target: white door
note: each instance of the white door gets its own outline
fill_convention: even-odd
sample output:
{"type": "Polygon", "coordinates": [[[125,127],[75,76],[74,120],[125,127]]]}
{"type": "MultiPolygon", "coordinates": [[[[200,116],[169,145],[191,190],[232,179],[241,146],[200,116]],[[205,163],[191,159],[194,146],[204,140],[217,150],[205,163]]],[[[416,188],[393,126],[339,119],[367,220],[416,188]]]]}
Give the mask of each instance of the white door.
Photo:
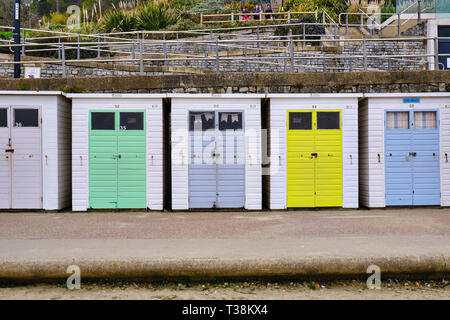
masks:
{"type": "Polygon", "coordinates": [[[11,116],[10,114],[11,124],[11,149],[13,149],[12,156],[12,209],[19,209],[25,208],[29,209],[42,209],[42,168],[41,161],[42,157],[41,150],[41,120],[39,107],[20,107],[14,106],[10,108],[11,116]]]}
{"type": "Polygon", "coordinates": [[[7,209],[11,208],[11,154],[8,152],[10,148],[9,146],[10,134],[10,112],[9,108],[4,106],[0,106],[0,209],[7,209]]]}

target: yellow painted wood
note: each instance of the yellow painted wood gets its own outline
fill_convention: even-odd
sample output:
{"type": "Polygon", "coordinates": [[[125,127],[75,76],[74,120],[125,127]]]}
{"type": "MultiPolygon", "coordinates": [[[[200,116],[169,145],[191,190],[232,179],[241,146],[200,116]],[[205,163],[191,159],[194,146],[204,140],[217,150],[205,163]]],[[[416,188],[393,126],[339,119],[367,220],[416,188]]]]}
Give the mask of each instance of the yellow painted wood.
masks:
{"type": "Polygon", "coordinates": [[[342,115],[340,110],[324,110],[321,112],[339,112],[340,116],[340,129],[317,129],[317,113],[322,111],[304,110],[287,110],[287,207],[338,207],[342,206],[342,115]],[[308,112],[312,114],[312,126],[311,130],[290,130],[289,125],[289,114],[292,112],[308,112]],[[312,155],[317,152],[317,157],[312,155]]]}

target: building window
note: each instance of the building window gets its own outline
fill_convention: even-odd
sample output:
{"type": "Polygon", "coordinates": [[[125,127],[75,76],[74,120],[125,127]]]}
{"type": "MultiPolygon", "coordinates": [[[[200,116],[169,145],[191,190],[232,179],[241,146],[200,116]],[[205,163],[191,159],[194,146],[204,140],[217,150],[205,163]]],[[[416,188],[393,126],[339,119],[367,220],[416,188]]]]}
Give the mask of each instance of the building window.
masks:
{"type": "Polygon", "coordinates": [[[414,112],[414,127],[417,129],[432,129],[437,128],[437,116],[435,111],[432,111],[428,112],[414,112]]]}
{"type": "Polygon", "coordinates": [[[215,120],[214,113],[212,112],[191,112],[190,115],[190,131],[204,131],[212,129],[216,128],[215,127],[215,120]]]}
{"type": "Polygon", "coordinates": [[[14,109],[14,127],[39,127],[39,123],[38,114],[39,114],[38,109],[14,109]]]}
{"type": "Polygon", "coordinates": [[[386,125],[387,129],[409,129],[409,112],[387,112],[386,115],[386,125]]]}
{"type": "Polygon", "coordinates": [[[121,112],[120,115],[120,130],[143,130],[144,128],[143,112],[121,112]]]}
{"type": "Polygon", "coordinates": [[[115,130],[115,113],[113,112],[92,112],[91,115],[91,129],[94,130],[115,130]]]}
{"type": "Polygon", "coordinates": [[[0,127],[6,127],[8,126],[7,115],[7,109],[3,108],[1,109],[0,110],[0,127]]]}
{"type": "Polygon", "coordinates": [[[338,112],[317,112],[317,129],[340,129],[340,113],[338,112]]]}
{"type": "Polygon", "coordinates": [[[289,115],[289,129],[292,130],[311,130],[312,128],[312,113],[310,112],[290,112],[289,115]]]}
{"type": "Polygon", "coordinates": [[[242,130],[243,126],[242,119],[242,113],[240,112],[228,113],[221,112],[220,114],[219,112],[219,130],[242,130]]]}

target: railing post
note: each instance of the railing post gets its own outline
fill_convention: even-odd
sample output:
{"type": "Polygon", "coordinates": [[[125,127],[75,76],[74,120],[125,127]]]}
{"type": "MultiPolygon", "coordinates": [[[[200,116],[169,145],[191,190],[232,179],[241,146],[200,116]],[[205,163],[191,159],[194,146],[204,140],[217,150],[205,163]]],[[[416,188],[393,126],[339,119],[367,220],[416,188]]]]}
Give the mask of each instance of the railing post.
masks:
{"type": "Polygon", "coordinates": [[[353,60],[350,55],[349,64],[349,71],[352,72],[353,70],[353,60]]]}
{"type": "Polygon", "coordinates": [[[200,24],[203,25],[203,15],[201,12],[200,17],[200,24]]]}
{"type": "Polygon", "coordinates": [[[67,73],[66,75],[66,67],[65,50],[64,44],[63,42],[61,46],[62,60],[62,73],[63,77],[66,77],[67,73]]]}
{"type": "Polygon", "coordinates": [[[319,21],[318,20],[318,12],[316,9],[315,14],[315,22],[319,21]]]}
{"type": "Polygon", "coordinates": [[[164,34],[163,50],[164,60],[164,65],[167,65],[167,44],[165,38],[165,32],[164,34]]]}
{"type": "Polygon", "coordinates": [[[260,41],[259,43],[260,38],[260,34],[259,25],[257,27],[257,47],[259,50],[260,46],[260,41]]]}
{"type": "Polygon", "coordinates": [[[366,39],[363,39],[363,60],[364,70],[367,71],[367,52],[366,43],[366,39]]]}
{"type": "Polygon", "coordinates": [[[101,57],[100,44],[100,36],[97,36],[97,57],[99,58],[101,57]]]}
{"type": "Polygon", "coordinates": [[[371,35],[374,36],[375,32],[374,34],[374,29],[375,25],[374,24],[374,20],[371,20],[372,24],[371,22],[371,35]]]}
{"type": "Polygon", "coordinates": [[[291,19],[291,14],[289,10],[288,12],[288,23],[290,23],[291,19]]]}
{"type": "Polygon", "coordinates": [[[61,58],[61,38],[62,37],[58,36],[58,60],[62,59],[61,58]]]}
{"type": "Polygon", "coordinates": [[[295,72],[295,65],[294,54],[293,41],[291,36],[289,39],[290,52],[291,66],[291,72],[295,72]]]}
{"type": "Polygon", "coordinates": [[[247,43],[245,43],[244,46],[244,72],[247,72],[247,43]]]}
{"type": "Polygon", "coordinates": [[[434,42],[435,58],[435,70],[440,70],[439,65],[439,57],[438,38],[436,38],[438,37],[434,38],[434,42]]]}
{"type": "Polygon", "coordinates": [[[143,75],[144,73],[143,56],[143,40],[141,39],[139,39],[140,43],[139,42],[140,58],[140,74],[143,75]]]}
{"type": "Polygon", "coordinates": [[[421,23],[421,4],[422,0],[418,0],[418,23],[421,23]]]}
{"type": "Polygon", "coordinates": [[[135,61],[135,44],[133,40],[132,45],[132,60],[133,60],[132,62],[134,65],[135,61]]]}
{"type": "Polygon", "coordinates": [[[216,73],[219,73],[220,66],[219,55],[218,43],[218,39],[216,39],[216,44],[215,48],[216,54],[216,73]]]}
{"type": "Polygon", "coordinates": [[[362,13],[360,13],[360,27],[362,28],[364,24],[363,20],[364,18],[362,13]]]}
{"type": "Polygon", "coordinates": [[[77,36],[77,60],[80,60],[81,56],[80,46],[81,38],[80,34],[79,33],[77,36]]]}
{"type": "Polygon", "coordinates": [[[231,12],[231,22],[234,23],[234,12],[231,12]]]}
{"type": "Polygon", "coordinates": [[[392,70],[391,69],[391,60],[392,59],[388,58],[388,71],[392,70]]]}
{"type": "Polygon", "coordinates": [[[400,13],[396,16],[398,16],[398,35],[400,38],[401,34],[401,24],[400,17],[401,17],[400,13]]]}
{"type": "Polygon", "coordinates": [[[349,34],[348,18],[348,13],[346,13],[346,36],[350,35],[349,34]]]}
{"type": "Polygon", "coordinates": [[[26,54],[26,45],[25,47],[26,35],[25,30],[22,30],[22,44],[23,42],[22,51],[22,56],[25,56],[26,54]]]}
{"type": "Polygon", "coordinates": [[[205,43],[205,60],[204,65],[205,69],[208,69],[208,45],[209,44],[205,43]]]}
{"type": "MultiPolygon", "coordinates": [[[[306,28],[305,23],[302,23],[302,36],[304,41],[306,40],[306,28]]],[[[303,42],[303,44],[301,45],[305,46],[305,42],[303,42]]]]}
{"type": "Polygon", "coordinates": [[[325,11],[323,11],[323,22],[322,22],[325,26],[325,11]]]}

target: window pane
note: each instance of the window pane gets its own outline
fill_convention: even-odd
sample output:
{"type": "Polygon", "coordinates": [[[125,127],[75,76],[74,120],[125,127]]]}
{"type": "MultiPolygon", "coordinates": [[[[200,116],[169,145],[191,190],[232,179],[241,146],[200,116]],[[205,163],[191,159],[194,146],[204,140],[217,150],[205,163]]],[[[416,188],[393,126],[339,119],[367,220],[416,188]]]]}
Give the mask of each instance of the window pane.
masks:
{"type": "Polygon", "coordinates": [[[2,108],[4,109],[0,109],[0,127],[7,127],[7,109],[6,109],[2,108]]]}
{"type": "Polygon", "coordinates": [[[242,123],[242,113],[240,112],[234,113],[219,113],[219,130],[239,130],[243,128],[242,123]]]}
{"type": "Polygon", "coordinates": [[[113,112],[92,112],[91,115],[91,126],[92,130],[115,130],[115,113],[113,112]]]}
{"type": "Polygon", "coordinates": [[[386,125],[387,129],[409,129],[409,112],[387,112],[386,115],[386,125]]]}
{"type": "Polygon", "coordinates": [[[38,113],[38,109],[14,109],[14,126],[17,127],[37,127],[39,126],[38,113]]]}
{"type": "Polygon", "coordinates": [[[312,128],[312,113],[310,112],[290,112],[289,115],[289,129],[292,130],[311,130],[312,128]]]}
{"type": "Polygon", "coordinates": [[[436,114],[437,113],[433,111],[431,112],[414,112],[414,127],[417,129],[428,129],[437,128],[436,114]]]}
{"type": "Polygon", "coordinates": [[[144,129],[143,118],[143,112],[121,112],[120,115],[120,130],[142,130],[144,129]]]}
{"type": "Polygon", "coordinates": [[[338,112],[317,112],[317,129],[340,129],[340,113],[338,112]]]}
{"type": "Polygon", "coordinates": [[[190,131],[200,131],[200,130],[204,131],[215,128],[215,124],[214,113],[212,112],[191,112],[190,115],[190,131]]]}

